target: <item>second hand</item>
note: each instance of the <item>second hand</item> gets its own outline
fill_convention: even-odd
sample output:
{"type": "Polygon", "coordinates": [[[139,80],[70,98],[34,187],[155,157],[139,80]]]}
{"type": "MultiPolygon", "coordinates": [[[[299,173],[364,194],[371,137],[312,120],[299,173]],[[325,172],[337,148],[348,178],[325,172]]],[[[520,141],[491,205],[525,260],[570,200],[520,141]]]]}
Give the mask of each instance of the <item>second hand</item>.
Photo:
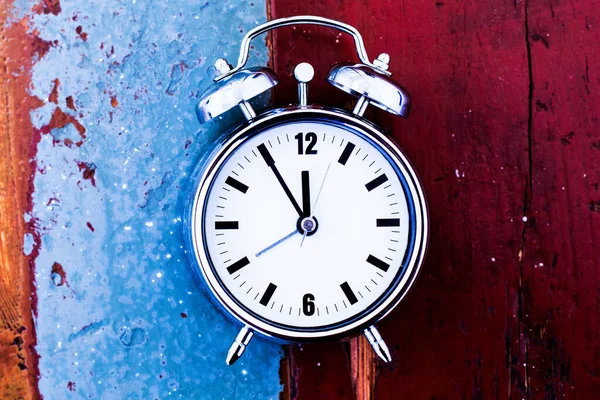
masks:
{"type": "Polygon", "coordinates": [[[297,229],[295,230],[284,237],[255,254],[255,257],[258,257],[268,251],[290,238],[296,234],[299,233],[297,229]]]}

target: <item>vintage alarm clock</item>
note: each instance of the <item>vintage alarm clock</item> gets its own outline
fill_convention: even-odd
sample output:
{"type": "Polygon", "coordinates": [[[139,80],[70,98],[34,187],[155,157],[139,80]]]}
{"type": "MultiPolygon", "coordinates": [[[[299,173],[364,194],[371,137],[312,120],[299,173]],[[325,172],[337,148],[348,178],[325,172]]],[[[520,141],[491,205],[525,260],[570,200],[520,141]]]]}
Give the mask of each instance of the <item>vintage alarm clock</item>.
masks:
{"type": "Polygon", "coordinates": [[[270,21],[252,30],[244,37],[237,66],[233,68],[222,58],[214,65],[221,74],[199,100],[196,110],[200,124],[219,117],[238,107],[246,118],[242,124],[225,133],[213,152],[201,164],[194,175],[185,227],[191,263],[218,306],[242,327],[227,355],[228,365],[239,359],[255,333],[286,343],[302,343],[348,337],[363,333],[378,356],[386,362],[391,360],[390,352],[374,325],[398,305],[414,282],[423,261],[428,235],[428,215],[423,190],[415,171],[403,153],[377,126],[363,117],[366,107],[371,104],[393,114],[407,117],[411,102],[407,91],[390,79],[387,53],[370,63],[361,36],[353,26],[315,16],[300,16],[270,21]],[[295,24],[316,24],[338,29],[352,35],[361,63],[335,65],[326,78],[328,82],[358,99],[352,111],[308,103],[308,85],[314,74],[311,64],[301,62],[293,72],[298,82],[298,104],[258,111],[248,101],[279,84],[275,72],[267,68],[245,68],[251,39],[274,28],[295,24]]]}

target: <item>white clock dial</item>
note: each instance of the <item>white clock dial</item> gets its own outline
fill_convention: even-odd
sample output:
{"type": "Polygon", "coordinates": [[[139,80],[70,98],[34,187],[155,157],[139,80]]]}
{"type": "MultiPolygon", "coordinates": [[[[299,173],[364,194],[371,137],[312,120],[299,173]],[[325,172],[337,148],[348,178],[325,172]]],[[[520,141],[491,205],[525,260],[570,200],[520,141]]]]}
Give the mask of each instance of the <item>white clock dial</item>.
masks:
{"type": "Polygon", "coordinates": [[[268,129],[246,140],[222,163],[209,188],[202,213],[196,214],[196,243],[203,243],[214,272],[231,297],[240,305],[259,317],[272,323],[300,329],[318,328],[342,323],[368,309],[387,292],[398,277],[409,243],[411,225],[407,196],[398,171],[376,144],[351,128],[320,122],[300,121],[282,124],[268,129]],[[311,222],[307,223],[307,229],[297,228],[306,217],[316,226],[309,234],[311,222]]]}

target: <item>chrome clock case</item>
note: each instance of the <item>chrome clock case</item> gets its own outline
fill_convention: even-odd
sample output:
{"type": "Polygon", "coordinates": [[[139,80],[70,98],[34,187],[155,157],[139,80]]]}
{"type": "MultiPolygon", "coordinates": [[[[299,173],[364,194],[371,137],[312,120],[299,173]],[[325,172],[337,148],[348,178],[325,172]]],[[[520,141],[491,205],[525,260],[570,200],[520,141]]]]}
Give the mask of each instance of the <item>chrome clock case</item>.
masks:
{"type": "Polygon", "coordinates": [[[201,162],[192,177],[192,187],[185,224],[186,240],[190,261],[213,300],[231,318],[243,326],[227,354],[227,363],[231,364],[240,358],[255,332],[283,342],[298,343],[344,338],[362,333],[367,337],[377,355],[386,362],[392,360],[389,351],[374,324],[383,318],[399,304],[413,284],[419,272],[426,250],[429,226],[426,202],[422,187],[415,171],[402,151],[385,136],[377,126],[362,117],[369,103],[393,114],[407,117],[410,110],[410,98],[404,89],[391,80],[388,70],[389,56],[383,53],[371,64],[368,59],[361,36],[355,28],[339,22],[315,16],[300,16],[271,21],[252,30],[243,39],[238,64],[234,69],[223,59],[217,60],[215,66],[220,75],[215,80],[215,84],[201,96],[196,109],[198,120],[203,123],[220,116],[233,108],[239,107],[246,120],[239,126],[225,134],[212,153],[201,162]],[[365,310],[340,323],[312,328],[302,328],[284,325],[270,321],[254,313],[229,292],[216,273],[205,246],[203,226],[205,203],[213,179],[229,156],[249,139],[271,127],[291,121],[310,121],[342,127],[373,143],[394,167],[401,181],[408,204],[410,220],[409,242],[402,266],[387,291],[365,310]],[[304,62],[297,66],[294,73],[298,83],[299,105],[272,109],[257,114],[248,101],[278,84],[277,74],[267,68],[255,68],[243,69],[247,61],[250,42],[256,36],[271,29],[292,24],[316,24],[336,28],[352,35],[362,64],[346,64],[335,66],[326,78],[331,84],[359,99],[352,111],[320,106],[308,105],[308,82],[313,78],[313,68],[304,62]]]}

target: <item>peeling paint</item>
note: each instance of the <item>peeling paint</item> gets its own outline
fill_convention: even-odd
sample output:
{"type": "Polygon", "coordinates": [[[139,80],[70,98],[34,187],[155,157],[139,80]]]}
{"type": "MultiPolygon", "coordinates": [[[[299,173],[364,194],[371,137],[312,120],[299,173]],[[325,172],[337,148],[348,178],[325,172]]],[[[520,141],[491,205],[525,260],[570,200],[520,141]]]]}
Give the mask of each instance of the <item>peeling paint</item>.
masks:
{"type": "MultiPolygon", "coordinates": [[[[266,19],[265,4],[231,1],[213,3],[176,0],[158,3],[89,1],[84,3],[46,1],[38,2],[19,1],[15,16],[28,15],[32,22],[31,30],[48,46],[47,52],[33,65],[31,95],[41,99],[40,107],[31,111],[31,122],[41,135],[37,150],[32,212],[24,217],[34,222],[42,245],[34,265],[39,307],[36,322],[40,375],[39,388],[44,398],[203,398],[276,398],[281,389],[278,372],[281,348],[257,338],[239,363],[228,368],[223,361],[237,330],[202,293],[189,268],[183,248],[181,219],[186,183],[196,161],[209,150],[216,136],[215,130],[199,130],[193,111],[196,94],[211,84],[211,61],[223,55],[235,59],[243,33],[266,19]]],[[[267,50],[263,42],[254,43],[252,58],[258,65],[267,63],[267,50]]],[[[31,249],[33,237],[26,235],[24,249],[31,249]]]]}

